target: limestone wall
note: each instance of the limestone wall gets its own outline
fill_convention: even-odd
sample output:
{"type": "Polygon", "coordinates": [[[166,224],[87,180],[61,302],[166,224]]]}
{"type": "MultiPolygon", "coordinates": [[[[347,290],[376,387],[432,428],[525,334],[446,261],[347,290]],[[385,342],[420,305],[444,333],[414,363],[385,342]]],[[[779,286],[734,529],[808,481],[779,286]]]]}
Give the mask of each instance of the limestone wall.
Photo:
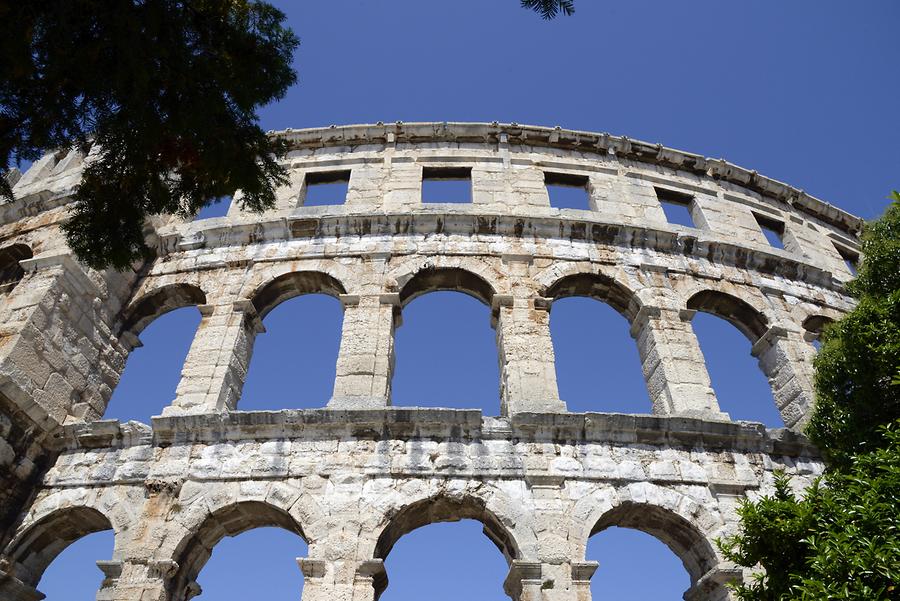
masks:
{"type": "Polygon", "coordinates": [[[155,220],[147,234],[158,258],[125,273],[88,271],[70,256],[59,230],[85,158],[74,151],[53,153],[35,163],[15,184],[17,200],[0,208],[0,356],[0,532],[0,592],[11,599],[36,599],[41,572],[64,546],[91,530],[116,530],[115,557],[100,566],[108,576],[98,599],[184,600],[197,593],[194,579],[219,538],[259,525],[277,525],[299,532],[310,544],[310,556],[299,562],[306,578],[303,599],[374,599],[387,582],[381,562],[401,534],[426,523],[463,517],[478,518],[511,564],[506,590],[513,599],[586,600],[593,565],[583,559],[587,537],[611,524],[640,528],[662,539],[683,561],[693,584],[685,599],[725,599],[724,581],[742,575],[722,561],[712,541],[735,528],[737,499],[769,491],[777,466],[798,475],[798,487],[822,469],[814,451],[798,435],[812,404],[812,345],[821,325],[852,308],[843,284],[852,276],[845,260],[857,258],[860,220],[793,188],[726,162],[605,134],[503,124],[428,124],[354,126],[279,132],[293,147],[284,161],[290,176],[274,210],[259,215],[242,211],[238,192],[226,217],[186,223],[173,218],[155,220]],[[394,334],[407,302],[431,290],[465,291],[489,306],[498,344],[500,404],[494,412],[391,409],[394,334]],[[290,296],[324,292],[341,300],[345,313],[333,398],[321,410],[241,413],[240,394],[262,317],[290,296]],[[578,295],[606,301],[630,322],[652,402],[644,416],[569,413],[557,390],[548,316],[555,299],[578,295]],[[198,305],[203,317],[185,363],[176,395],[151,425],[98,422],[142,329],[167,310],[198,305]],[[759,425],[731,422],[719,407],[690,323],[697,310],[729,319],[748,337],[788,430],[767,432],[759,425]],[[468,178],[470,203],[423,203],[422,180],[431,177],[468,178]],[[340,179],[349,181],[343,205],[303,206],[310,185],[340,179]],[[547,183],[584,188],[583,210],[551,207],[547,183]],[[669,224],[660,201],[673,200],[688,209],[696,228],[669,224]],[[785,249],[769,246],[760,225],[779,230],[785,249]]]}

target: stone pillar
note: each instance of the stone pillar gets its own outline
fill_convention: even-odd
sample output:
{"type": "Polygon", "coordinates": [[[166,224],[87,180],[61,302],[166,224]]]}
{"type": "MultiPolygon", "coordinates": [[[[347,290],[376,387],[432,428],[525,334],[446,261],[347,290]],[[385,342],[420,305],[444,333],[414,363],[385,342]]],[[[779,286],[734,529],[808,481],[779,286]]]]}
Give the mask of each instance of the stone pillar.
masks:
{"type": "Polygon", "coordinates": [[[374,601],[387,586],[387,576],[381,558],[361,561],[334,561],[306,558],[296,558],[305,577],[301,601],[374,601]]]}
{"type": "Polygon", "coordinates": [[[496,317],[497,343],[500,360],[501,390],[501,415],[511,415],[524,412],[558,412],[566,410],[565,404],[560,400],[557,386],[553,347],[549,327],[549,301],[542,299],[514,298],[510,296],[494,295],[492,311],[496,317]]]}
{"type": "Polygon", "coordinates": [[[637,341],[644,375],[653,406],[653,413],[659,415],[676,415],[714,419],[728,419],[728,415],[720,411],[709,377],[702,352],[690,322],[696,312],[691,310],[680,311],[643,306],[632,321],[631,334],[637,341]]]}
{"type": "Polygon", "coordinates": [[[239,301],[232,303],[217,305],[205,305],[198,307],[202,315],[202,319],[185,361],[174,402],[162,412],[165,416],[192,413],[201,413],[235,409],[245,380],[256,335],[265,331],[252,303],[248,301],[239,301]]]}
{"type": "Polygon", "coordinates": [[[813,371],[812,362],[814,355],[813,347],[804,340],[801,333],[776,326],[771,326],[752,347],[751,354],[759,360],[760,367],[769,380],[774,398],[786,427],[793,429],[802,428],[810,414],[814,397],[813,371]]]}
{"type": "Polygon", "coordinates": [[[97,601],[130,601],[134,600],[147,601],[186,601],[200,594],[200,586],[192,581],[179,590],[172,590],[171,581],[178,571],[178,563],[172,560],[150,560],[134,558],[127,561],[97,562],[106,577],[97,596],[97,601]]]}
{"type": "Polygon", "coordinates": [[[596,561],[554,564],[554,563],[518,560],[513,560],[508,574],[504,582],[504,590],[513,601],[591,601],[590,580],[598,565],[596,561]]]}
{"type": "Polygon", "coordinates": [[[394,329],[399,317],[399,296],[395,294],[364,295],[343,295],[339,298],[345,306],[341,340],[336,369],[336,376],[332,398],[328,404],[328,408],[347,409],[365,409],[386,407],[390,404],[391,381],[394,367],[394,329]]]}
{"type": "Polygon", "coordinates": [[[698,579],[696,583],[683,594],[684,601],[731,601],[735,599],[727,585],[730,582],[742,582],[742,570],[733,564],[725,564],[715,567],[698,579]]]}

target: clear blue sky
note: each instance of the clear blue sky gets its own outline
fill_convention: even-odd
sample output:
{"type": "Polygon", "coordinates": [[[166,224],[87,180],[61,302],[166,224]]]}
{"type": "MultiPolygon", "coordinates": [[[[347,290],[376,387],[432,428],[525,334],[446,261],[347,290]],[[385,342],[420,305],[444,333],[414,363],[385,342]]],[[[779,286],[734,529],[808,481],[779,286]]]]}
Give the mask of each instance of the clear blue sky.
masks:
{"type": "MultiPolygon", "coordinates": [[[[761,0],[753,2],[576,0],[577,15],[548,23],[519,8],[517,0],[400,1],[332,0],[325,2],[280,2],[302,42],[295,61],[301,81],[282,102],[261,111],[265,129],[398,120],[513,121],[621,134],[729,160],[794,185],[867,219],[882,212],[890,189],[900,188],[899,45],[900,4],[893,0],[854,2],[761,0]]],[[[397,405],[477,407],[494,416],[499,409],[496,347],[486,306],[456,293],[437,293],[414,300],[404,311],[404,324],[397,332],[397,368],[393,394],[397,405]]],[[[286,302],[266,317],[267,333],[258,338],[241,409],[320,407],[330,395],[342,313],[337,301],[311,295],[286,302]]],[[[635,347],[623,318],[597,301],[570,299],[555,304],[551,317],[561,395],[573,410],[645,412],[649,407],[635,347]]],[[[402,538],[386,561],[391,583],[384,601],[431,599],[501,599],[506,563],[475,522],[462,522],[425,527],[402,538]]],[[[307,553],[303,540],[278,529],[262,529],[221,541],[200,577],[204,600],[298,599],[301,580],[294,558],[307,553]]],[[[593,583],[594,599],[679,600],[689,581],[678,559],[654,538],[631,530],[612,529],[592,537],[588,557],[601,562],[593,583]]],[[[145,421],[172,400],[179,370],[200,315],[193,309],[182,309],[158,319],[140,336],[146,345],[132,355],[107,417],[145,421]]],[[[749,342],[729,325],[701,313],[694,322],[721,405],[733,417],[780,426],[766,381],[749,354],[749,342]]],[[[71,545],[50,568],[39,586],[51,601],[92,599],[101,576],[92,562],[111,556],[111,536],[102,532],[71,545]]]]}

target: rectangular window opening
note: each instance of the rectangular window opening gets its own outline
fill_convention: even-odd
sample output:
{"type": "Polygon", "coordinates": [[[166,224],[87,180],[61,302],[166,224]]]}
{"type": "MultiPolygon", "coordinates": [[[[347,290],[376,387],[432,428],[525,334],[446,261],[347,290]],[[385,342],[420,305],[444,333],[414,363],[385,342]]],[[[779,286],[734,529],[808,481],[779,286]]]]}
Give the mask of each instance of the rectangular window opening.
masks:
{"type": "Polygon", "coordinates": [[[229,210],[233,199],[233,197],[229,195],[229,196],[218,197],[205,206],[200,209],[192,221],[206,220],[207,219],[227,216],[229,210]]]}
{"type": "Polygon", "coordinates": [[[674,224],[692,228],[696,228],[692,214],[694,199],[692,195],[667,189],[659,188],[655,188],[656,194],[668,222],[674,224]]]}
{"type": "Polygon", "coordinates": [[[842,259],[849,272],[855,277],[857,274],[859,263],[859,255],[853,251],[847,248],[837,244],[833,244],[842,259]]]}
{"type": "Polygon", "coordinates": [[[322,171],[306,172],[305,179],[306,188],[304,200],[301,206],[319,206],[344,204],[348,190],[351,170],[340,170],[338,171],[322,171]]]}
{"type": "Polygon", "coordinates": [[[785,249],[784,240],[785,226],[783,222],[760,215],[754,212],[753,214],[763,234],[770,245],[775,248],[781,249],[785,249]]]}
{"type": "Polygon", "coordinates": [[[425,166],[422,173],[422,203],[472,203],[472,190],[471,167],[433,167],[425,166]]]}
{"type": "Polygon", "coordinates": [[[557,208],[591,210],[588,186],[589,180],[587,176],[572,174],[545,172],[544,179],[551,206],[557,208]]]}

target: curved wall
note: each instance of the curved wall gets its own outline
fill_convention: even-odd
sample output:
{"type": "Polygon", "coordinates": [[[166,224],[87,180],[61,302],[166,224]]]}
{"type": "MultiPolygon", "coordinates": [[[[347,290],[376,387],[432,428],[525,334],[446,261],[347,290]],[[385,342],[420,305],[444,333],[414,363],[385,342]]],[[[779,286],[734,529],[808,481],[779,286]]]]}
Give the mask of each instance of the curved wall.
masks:
{"type": "Polygon", "coordinates": [[[727,599],[723,581],[742,575],[719,557],[713,539],[734,530],[738,498],[771,490],[773,468],[785,468],[803,484],[822,469],[814,451],[796,434],[811,410],[813,341],[823,324],[853,307],[843,285],[852,275],[845,260],[857,258],[860,220],[789,186],[725,162],[611,135],[505,124],[395,124],[278,132],[293,148],[284,159],[290,178],[273,210],[260,214],[242,212],[238,195],[225,217],[190,222],[158,218],[147,232],[158,258],[127,273],[89,271],[72,259],[58,230],[85,158],[74,152],[50,154],[37,162],[15,183],[16,201],[0,207],[0,253],[9,248],[0,303],[0,397],[6,494],[0,497],[6,548],[0,562],[0,591],[14,599],[32,599],[43,568],[67,542],[104,524],[117,532],[115,557],[101,566],[107,575],[100,599],[186,599],[198,592],[194,579],[221,535],[273,524],[303,533],[311,555],[299,562],[307,579],[303,599],[374,599],[387,583],[381,562],[399,536],[425,523],[463,517],[480,519],[511,565],[506,591],[514,599],[588,599],[593,564],[583,561],[587,537],[611,524],[639,528],[657,536],[679,555],[692,579],[686,599],[727,599]],[[501,402],[492,418],[475,411],[390,407],[394,331],[409,300],[432,290],[462,290],[490,306],[498,342],[501,402]],[[240,412],[240,395],[261,317],[291,296],[320,292],[336,296],[345,308],[333,398],[320,411],[240,412]],[[587,295],[608,303],[630,321],[652,402],[652,415],[570,414],[557,390],[548,316],[555,298],[587,295]],[[149,426],[98,421],[141,330],[166,310],[197,305],[203,315],[174,399],[149,426]],[[690,321],[698,310],[727,318],[749,338],[788,429],[767,431],[758,424],[732,423],[718,406],[690,321]],[[464,179],[457,202],[423,202],[423,179],[464,179]],[[348,194],[341,205],[304,206],[312,185],[345,180],[348,194]],[[583,209],[551,207],[547,184],[583,189],[583,209]],[[694,228],[670,223],[666,217],[665,202],[689,212],[694,228]],[[784,249],[772,247],[763,229],[780,236],[784,249]]]}

